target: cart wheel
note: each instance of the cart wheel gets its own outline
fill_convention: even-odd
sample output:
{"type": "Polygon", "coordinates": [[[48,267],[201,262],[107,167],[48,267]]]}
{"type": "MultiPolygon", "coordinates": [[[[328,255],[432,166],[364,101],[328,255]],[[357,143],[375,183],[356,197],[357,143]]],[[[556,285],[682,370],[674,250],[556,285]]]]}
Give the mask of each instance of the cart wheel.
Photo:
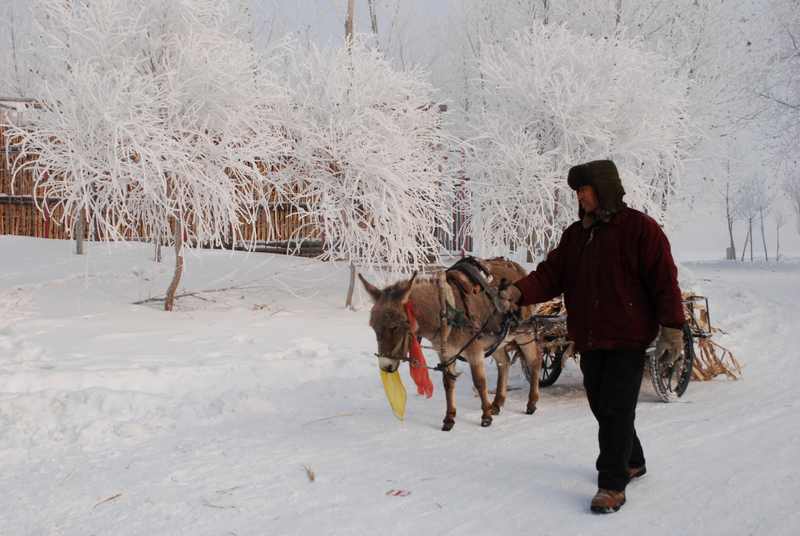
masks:
{"type": "Polygon", "coordinates": [[[666,368],[661,365],[653,352],[648,355],[648,365],[650,372],[652,384],[657,395],[663,402],[668,402],[682,396],[688,387],[692,372],[693,362],[695,358],[694,343],[691,330],[687,324],[683,327],[684,351],[681,356],[672,367],[666,368]]]}
{"type": "MultiPolygon", "coordinates": [[[[539,382],[540,387],[546,387],[555,383],[561,373],[564,348],[561,347],[556,350],[550,349],[543,349],[542,354],[542,364],[539,382]]],[[[524,376],[529,383],[531,382],[531,373],[523,356],[519,356],[524,376]]]]}

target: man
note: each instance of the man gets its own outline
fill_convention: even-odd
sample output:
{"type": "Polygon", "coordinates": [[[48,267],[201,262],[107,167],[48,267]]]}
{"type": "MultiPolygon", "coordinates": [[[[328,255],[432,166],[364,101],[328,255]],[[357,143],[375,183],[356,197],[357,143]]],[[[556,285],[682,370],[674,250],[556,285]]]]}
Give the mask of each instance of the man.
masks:
{"type": "Polygon", "coordinates": [[[580,219],[565,230],[559,244],[535,270],[503,292],[503,297],[514,304],[523,305],[539,303],[563,294],[567,312],[568,334],[580,356],[580,364],[590,408],[599,423],[598,490],[591,502],[591,511],[598,513],[616,513],[625,502],[625,487],[631,479],[644,475],[646,471],[644,453],[634,427],[635,411],[645,360],[645,349],[660,331],[656,354],[672,365],[682,350],[682,327],[685,322],[676,270],[666,235],[652,218],[627,206],[623,201],[624,191],[615,164],[607,159],[586,163],[570,168],[567,184],[577,193],[580,219]]]}

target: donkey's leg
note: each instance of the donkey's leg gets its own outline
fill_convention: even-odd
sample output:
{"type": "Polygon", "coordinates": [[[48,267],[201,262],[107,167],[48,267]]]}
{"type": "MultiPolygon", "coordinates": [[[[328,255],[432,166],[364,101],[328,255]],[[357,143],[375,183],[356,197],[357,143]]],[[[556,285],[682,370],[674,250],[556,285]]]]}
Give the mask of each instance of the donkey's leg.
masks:
{"type": "Polygon", "coordinates": [[[476,345],[473,345],[465,356],[470,364],[471,372],[473,383],[480,397],[482,410],[481,426],[486,427],[490,426],[492,422],[492,413],[491,404],[489,400],[486,374],[482,350],[476,345]]]}
{"type": "Polygon", "coordinates": [[[536,410],[537,403],[539,399],[539,379],[541,371],[542,361],[541,353],[537,344],[529,341],[525,341],[526,343],[519,344],[523,357],[526,361],[531,378],[530,385],[529,396],[526,409],[527,414],[533,414],[536,410]]]}
{"type": "Polygon", "coordinates": [[[510,359],[506,350],[504,347],[499,347],[492,356],[497,365],[498,374],[497,377],[497,383],[494,400],[491,405],[491,411],[492,415],[498,415],[506,400],[510,363],[510,359]]]}
{"type": "Polygon", "coordinates": [[[442,428],[443,431],[450,431],[454,425],[456,416],[455,395],[455,385],[457,377],[455,368],[455,364],[450,364],[443,372],[443,382],[446,398],[447,409],[442,428]]]}

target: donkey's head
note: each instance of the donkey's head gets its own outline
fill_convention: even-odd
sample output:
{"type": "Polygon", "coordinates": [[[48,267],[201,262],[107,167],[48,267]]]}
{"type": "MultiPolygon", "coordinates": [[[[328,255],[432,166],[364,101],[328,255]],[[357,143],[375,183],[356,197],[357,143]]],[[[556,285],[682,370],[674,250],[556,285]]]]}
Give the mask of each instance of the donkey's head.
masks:
{"type": "Polygon", "coordinates": [[[377,338],[379,363],[381,370],[388,372],[393,372],[397,370],[403,358],[407,356],[412,335],[410,325],[405,310],[405,303],[408,301],[416,274],[408,280],[399,282],[383,289],[379,289],[368,282],[364,277],[359,274],[359,278],[374,304],[371,310],[370,325],[375,332],[377,338]]]}

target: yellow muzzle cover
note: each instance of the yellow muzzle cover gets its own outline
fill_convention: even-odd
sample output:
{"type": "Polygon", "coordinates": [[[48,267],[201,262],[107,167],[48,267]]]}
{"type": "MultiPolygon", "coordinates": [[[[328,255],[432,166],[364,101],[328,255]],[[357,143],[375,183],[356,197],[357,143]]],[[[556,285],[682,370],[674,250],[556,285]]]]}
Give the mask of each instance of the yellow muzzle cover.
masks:
{"type": "Polygon", "coordinates": [[[406,391],[400,376],[399,371],[391,372],[380,370],[381,378],[387,398],[394,414],[398,419],[403,420],[404,416],[407,396],[406,391]]]}

